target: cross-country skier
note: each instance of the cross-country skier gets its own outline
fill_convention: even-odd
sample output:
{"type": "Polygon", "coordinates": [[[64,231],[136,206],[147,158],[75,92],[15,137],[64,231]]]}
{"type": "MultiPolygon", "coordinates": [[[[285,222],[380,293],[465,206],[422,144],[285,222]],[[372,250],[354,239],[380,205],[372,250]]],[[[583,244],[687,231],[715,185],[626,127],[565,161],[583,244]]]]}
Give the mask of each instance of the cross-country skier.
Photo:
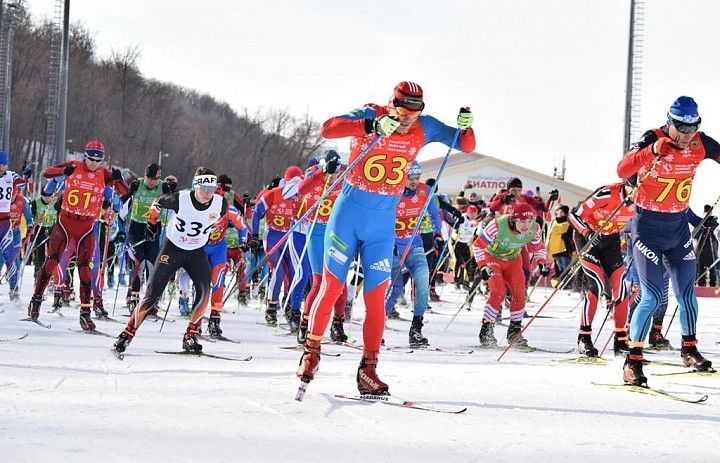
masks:
{"type": "Polygon", "coordinates": [[[696,328],[698,309],[694,286],[696,260],[686,214],[695,171],[703,159],[712,159],[720,163],[720,143],[698,130],[701,120],[696,102],[689,96],[681,96],[673,102],[667,114],[667,123],[660,128],[647,131],[618,164],[617,173],[623,180],[636,176],[639,182],[635,199],[636,214],[632,222],[632,244],[635,266],[640,280],[642,297],[633,314],[630,325],[630,350],[623,368],[623,377],[626,384],[647,385],[647,379],[643,373],[643,347],[653,315],[658,307],[666,280],[662,258],[666,259],[680,311],[682,341],[681,354],[684,364],[699,370],[708,370],[712,363],[703,357],[697,349],[696,328]]]}
{"type": "Polygon", "coordinates": [[[320,292],[313,305],[305,348],[297,374],[306,383],[314,378],[320,359],[320,346],[333,306],[342,292],[349,267],[358,250],[364,271],[364,294],[366,314],[363,330],[364,345],[362,358],[356,378],[360,393],[388,394],[388,386],[377,376],[376,369],[385,320],[384,299],[389,281],[393,254],[395,211],[405,185],[407,169],[423,146],[432,142],[440,142],[469,153],[475,146],[475,137],[471,127],[473,116],[469,109],[462,109],[457,120],[461,133],[454,147],[455,129],[428,115],[421,115],[424,108],[422,88],[416,83],[404,81],[397,85],[387,105],[369,104],[348,114],[331,118],[322,125],[321,132],[325,138],[338,138],[351,137],[349,164],[353,163],[362,153],[364,157],[348,172],[341,194],[336,202],[326,231],[323,279],[320,292]],[[377,136],[382,138],[365,153],[377,136]]]}

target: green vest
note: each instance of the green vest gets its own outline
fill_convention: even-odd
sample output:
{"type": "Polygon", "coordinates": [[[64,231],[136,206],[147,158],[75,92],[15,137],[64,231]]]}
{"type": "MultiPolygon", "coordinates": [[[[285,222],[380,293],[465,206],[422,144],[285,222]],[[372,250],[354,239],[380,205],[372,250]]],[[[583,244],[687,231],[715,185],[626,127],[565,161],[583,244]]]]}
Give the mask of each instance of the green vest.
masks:
{"type": "Polygon", "coordinates": [[[131,220],[137,222],[146,224],[148,219],[150,207],[155,199],[162,195],[162,183],[159,183],[157,187],[151,190],[146,187],[144,180],[140,180],[137,191],[133,195],[133,202],[131,216],[131,220]]]}
{"type": "Polygon", "coordinates": [[[513,260],[519,256],[523,247],[534,238],[538,230],[538,226],[537,222],[533,222],[530,230],[526,233],[521,233],[517,234],[511,230],[508,224],[509,215],[504,215],[497,218],[498,232],[496,238],[484,249],[487,253],[499,259],[507,261],[513,260]]]}
{"type": "Polygon", "coordinates": [[[48,204],[44,203],[40,197],[35,200],[36,217],[34,219],[38,222],[39,226],[45,228],[53,226],[56,221],[58,213],[55,209],[55,205],[56,199],[55,199],[48,204]]]}

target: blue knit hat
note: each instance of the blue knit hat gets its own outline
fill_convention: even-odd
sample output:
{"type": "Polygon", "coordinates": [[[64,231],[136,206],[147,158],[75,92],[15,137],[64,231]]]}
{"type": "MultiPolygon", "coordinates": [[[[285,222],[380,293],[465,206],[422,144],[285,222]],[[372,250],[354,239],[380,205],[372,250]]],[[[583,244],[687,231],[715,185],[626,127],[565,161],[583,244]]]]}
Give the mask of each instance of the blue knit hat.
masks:
{"type": "Polygon", "coordinates": [[[8,165],[9,159],[8,153],[5,151],[0,150],[0,165],[8,165]]]}
{"type": "Polygon", "coordinates": [[[672,104],[668,112],[668,124],[673,124],[677,122],[684,124],[693,125],[699,124],[701,119],[698,112],[698,105],[691,97],[685,96],[679,96],[672,104]]]}

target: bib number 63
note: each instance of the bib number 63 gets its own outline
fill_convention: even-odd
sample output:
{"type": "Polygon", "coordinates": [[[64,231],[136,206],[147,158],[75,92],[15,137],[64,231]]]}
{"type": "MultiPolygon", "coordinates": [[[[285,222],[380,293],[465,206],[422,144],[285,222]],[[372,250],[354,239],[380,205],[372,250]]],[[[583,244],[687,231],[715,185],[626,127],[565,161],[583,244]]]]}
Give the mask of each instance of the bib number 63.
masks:
{"type": "Polygon", "coordinates": [[[396,185],[400,184],[404,176],[404,170],[408,162],[403,156],[396,156],[390,157],[386,154],[377,154],[372,156],[368,157],[363,166],[363,171],[365,178],[372,182],[383,182],[389,185],[396,185]]]}

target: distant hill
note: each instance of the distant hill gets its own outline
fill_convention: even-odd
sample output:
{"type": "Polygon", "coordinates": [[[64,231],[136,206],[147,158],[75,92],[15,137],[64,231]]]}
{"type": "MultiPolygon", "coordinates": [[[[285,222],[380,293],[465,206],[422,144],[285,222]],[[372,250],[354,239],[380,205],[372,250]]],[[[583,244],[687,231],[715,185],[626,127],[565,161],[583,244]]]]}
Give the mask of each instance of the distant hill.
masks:
{"type": "MultiPolygon", "coordinates": [[[[71,29],[67,131],[68,149],[81,152],[88,139],[99,138],[105,143],[111,161],[141,174],[150,162],[157,162],[159,150],[170,155],[162,159],[163,174],[177,174],[181,186],[188,185],[197,166],[203,165],[230,176],[237,190],[254,192],[276,175],[280,175],[289,164],[300,164],[323,145],[318,124],[307,117],[297,118],[280,109],[254,114],[239,114],[226,103],[189,89],[143,77],[137,66],[138,48],[130,47],[107,58],[97,57],[92,33],[84,26],[74,25],[71,29]]],[[[41,166],[41,146],[45,139],[45,102],[47,94],[50,41],[50,24],[36,24],[28,15],[15,31],[12,78],[11,168],[18,170],[24,160],[41,166]]]]}

